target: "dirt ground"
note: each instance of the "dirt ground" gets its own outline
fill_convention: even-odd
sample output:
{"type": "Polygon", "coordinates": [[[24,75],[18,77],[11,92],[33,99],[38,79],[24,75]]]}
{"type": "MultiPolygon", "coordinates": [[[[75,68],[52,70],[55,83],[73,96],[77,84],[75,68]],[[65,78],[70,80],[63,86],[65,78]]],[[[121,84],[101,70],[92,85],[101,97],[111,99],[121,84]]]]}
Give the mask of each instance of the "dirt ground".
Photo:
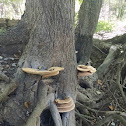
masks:
{"type": "Polygon", "coordinates": [[[113,37],[123,35],[125,32],[126,34],[126,20],[122,21],[116,21],[112,23],[114,24],[113,31],[111,32],[106,33],[108,32],[101,32],[96,34],[95,32],[94,37],[96,39],[105,40],[113,38],[113,37]]]}

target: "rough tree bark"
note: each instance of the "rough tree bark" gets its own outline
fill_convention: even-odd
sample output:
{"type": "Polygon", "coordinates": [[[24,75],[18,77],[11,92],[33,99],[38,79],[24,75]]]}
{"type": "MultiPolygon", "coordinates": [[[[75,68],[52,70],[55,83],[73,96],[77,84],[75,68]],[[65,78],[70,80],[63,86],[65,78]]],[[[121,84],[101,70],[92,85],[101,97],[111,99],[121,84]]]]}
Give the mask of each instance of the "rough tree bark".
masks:
{"type": "Polygon", "coordinates": [[[32,25],[27,25],[29,26],[30,34],[29,41],[19,61],[18,65],[18,69],[15,75],[15,83],[18,85],[15,93],[10,95],[6,102],[5,100],[3,105],[1,105],[1,115],[4,121],[8,122],[10,125],[19,126],[37,126],[41,124],[43,126],[53,126],[53,124],[57,125],[70,126],[75,126],[75,114],[73,110],[69,114],[62,114],[62,121],[64,122],[59,121],[60,117],[57,112],[57,109],[55,105],[53,105],[54,98],[64,98],[70,95],[76,101],[76,86],[77,82],[76,69],[76,60],[74,44],[74,0],[33,0],[27,0],[26,7],[26,12],[24,17],[28,17],[23,19],[27,22],[32,21],[32,25]],[[42,79],[41,76],[34,75],[30,75],[22,72],[21,68],[24,67],[34,68],[38,68],[42,70],[45,70],[53,66],[57,66],[64,67],[64,71],[57,76],[50,79],[42,79]],[[44,109],[50,109],[51,115],[55,115],[55,119],[52,123],[48,122],[50,115],[48,115],[46,119],[42,119],[45,117],[44,109]],[[28,103],[28,108],[24,103],[28,103]],[[39,118],[41,114],[42,120],[39,118]],[[46,83],[49,81],[51,83],[46,83]]]}
{"type": "Polygon", "coordinates": [[[97,25],[99,15],[102,4],[102,0],[95,0],[97,1],[91,0],[83,0],[83,2],[80,8],[78,16],[78,24],[75,31],[76,41],[75,39],[76,43],[75,42],[76,46],[76,50],[78,51],[77,56],[77,61],[78,63],[82,63],[86,64],[89,61],[91,53],[93,42],[92,40],[93,36],[94,33],[97,25]]]}

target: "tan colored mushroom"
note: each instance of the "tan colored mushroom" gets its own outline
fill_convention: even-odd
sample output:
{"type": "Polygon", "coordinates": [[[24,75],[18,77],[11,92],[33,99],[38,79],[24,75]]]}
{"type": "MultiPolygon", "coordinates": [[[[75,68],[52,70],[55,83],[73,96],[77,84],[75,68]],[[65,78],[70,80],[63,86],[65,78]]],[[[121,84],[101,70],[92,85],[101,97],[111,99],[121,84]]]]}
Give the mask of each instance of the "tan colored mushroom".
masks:
{"type": "Polygon", "coordinates": [[[53,76],[55,76],[59,74],[59,71],[61,71],[65,69],[61,67],[52,67],[47,70],[43,70],[43,71],[38,69],[28,68],[22,68],[23,71],[30,74],[35,74],[43,76],[43,78],[53,76]]]}
{"type": "Polygon", "coordinates": [[[79,65],[77,67],[78,73],[78,77],[87,76],[89,76],[96,72],[96,69],[91,66],[79,65]]]}
{"type": "Polygon", "coordinates": [[[41,76],[53,73],[55,73],[55,71],[46,71],[48,70],[40,71],[39,69],[27,68],[22,68],[23,71],[30,74],[34,74],[41,75],[41,76]]]}
{"type": "Polygon", "coordinates": [[[54,103],[55,103],[57,107],[59,112],[61,112],[59,113],[68,112],[74,109],[75,107],[75,105],[71,97],[68,97],[64,99],[56,99],[54,103]]]}
{"type": "Polygon", "coordinates": [[[82,71],[86,72],[84,71],[89,71],[88,67],[84,65],[78,65],[77,68],[77,70],[82,72],[82,71]]]}
{"type": "Polygon", "coordinates": [[[89,76],[93,74],[94,73],[88,72],[78,72],[78,77],[89,76]]]}
{"type": "Polygon", "coordinates": [[[49,71],[61,71],[65,69],[62,67],[52,67],[47,70],[49,71]]]}
{"type": "Polygon", "coordinates": [[[72,111],[75,107],[75,104],[72,104],[72,106],[64,108],[58,108],[58,111],[61,113],[72,111]]]}
{"type": "Polygon", "coordinates": [[[45,78],[58,75],[59,73],[59,71],[58,71],[48,74],[41,76],[44,78],[45,78]]]}
{"type": "Polygon", "coordinates": [[[69,103],[59,104],[55,102],[55,103],[57,107],[57,108],[61,108],[68,107],[72,106],[73,102],[73,101],[72,99],[69,103]]]}
{"type": "Polygon", "coordinates": [[[64,99],[56,99],[55,102],[59,104],[63,104],[68,103],[70,102],[72,98],[70,97],[68,97],[64,99]]]}

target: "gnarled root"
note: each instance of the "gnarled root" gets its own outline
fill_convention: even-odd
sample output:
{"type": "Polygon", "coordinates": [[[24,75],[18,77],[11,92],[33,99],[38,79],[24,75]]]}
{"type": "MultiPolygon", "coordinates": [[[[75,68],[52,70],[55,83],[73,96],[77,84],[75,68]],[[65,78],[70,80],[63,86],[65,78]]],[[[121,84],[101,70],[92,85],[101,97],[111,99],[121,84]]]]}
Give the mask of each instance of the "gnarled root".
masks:
{"type": "Polygon", "coordinates": [[[50,111],[55,124],[55,126],[62,126],[62,123],[61,118],[56,105],[52,102],[50,104],[50,111]]]}
{"type": "Polygon", "coordinates": [[[10,82],[9,84],[1,83],[0,86],[0,90],[1,88],[0,93],[0,102],[4,100],[4,98],[5,100],[7,96],[11,93],[17,88],[17,84],[14,82],[10,82]]]}
{"type": "Polygon", "coordinates": [[[24,126],[38,126],[38,124],[39,126],[38,121],[42,112],[48,105],[48,104],[51,100],[54,101],[54,97],[53,94],[51,94],[47,95],[47,85],[43,84],[42,84],[41,80],[38,87],[38,99],[37,97],[38,100],[36,106],[33,111],[29,118],[28,119],[25,125],[24,123],[24,126]]]}
{"type": "Polygon", "coordinates": [[[2,72],[0,72],[0,80],[2,80],[8,83],[10,81],[9,77],[8,77],[2,72]]]}

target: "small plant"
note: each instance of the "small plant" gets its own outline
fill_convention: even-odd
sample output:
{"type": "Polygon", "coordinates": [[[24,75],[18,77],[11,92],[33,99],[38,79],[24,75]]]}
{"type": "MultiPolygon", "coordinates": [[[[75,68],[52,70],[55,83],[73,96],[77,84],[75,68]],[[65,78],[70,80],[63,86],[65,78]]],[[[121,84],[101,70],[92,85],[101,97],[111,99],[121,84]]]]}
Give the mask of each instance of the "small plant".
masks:
{"type": "Polygon", "coordinates": [[[75,13],[75,19],[74,17],[75,21],[75,28],[77,26],[78,20],[78,12],[75,13]]]}
{"type": "Polygon", "coordinates": [[[4,33],[5,31],[6,33],[6,29],[3,27],[1,27],[0,30],[0,34],[4,33]]]}
{"type": "Polygon", "coordinates": [[[97,25],[96,32],[97,33],[102,31],[105,32],[111,32],[113,30],[114,24],[110,22],[103,21],[99,21],[97,25]]]}

